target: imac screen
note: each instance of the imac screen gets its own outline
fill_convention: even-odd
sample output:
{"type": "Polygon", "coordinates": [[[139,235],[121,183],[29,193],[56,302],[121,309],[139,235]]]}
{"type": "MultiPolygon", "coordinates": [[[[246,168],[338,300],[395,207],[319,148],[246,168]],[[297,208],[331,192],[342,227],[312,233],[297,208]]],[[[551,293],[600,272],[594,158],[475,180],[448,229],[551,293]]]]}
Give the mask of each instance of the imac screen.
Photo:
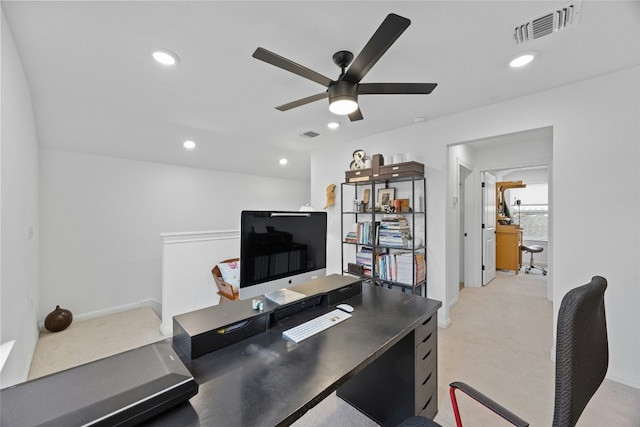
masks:
{"type": "MultiPolygon", "coordinates": [[[[240,291],[242,299],[243,288],[253,287],[262,284],[273,282],[278,289],[295,283],[291,280],[280,280],[311,273],[326,269],[326,249],[327,217],[325,212],[243,211],[241,215],[240,252],[240,291]]],[[[265,289],[264,294],[274,289],[265,289]]],[[[257,294],[257,287],[253,293],[257,294]]]]}

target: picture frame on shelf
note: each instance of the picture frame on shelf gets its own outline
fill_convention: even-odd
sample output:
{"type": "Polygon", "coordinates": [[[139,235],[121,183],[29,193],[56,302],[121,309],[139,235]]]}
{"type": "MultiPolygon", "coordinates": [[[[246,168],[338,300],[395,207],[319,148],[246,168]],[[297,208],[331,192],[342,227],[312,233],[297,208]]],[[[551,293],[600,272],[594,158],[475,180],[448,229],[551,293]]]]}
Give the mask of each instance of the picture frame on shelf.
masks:
{"type": "Polygon", "coordinates": [[[377,199],[377,204],[381,206],[381,207],[386,206],[391,206],[392,202],[395,198],[395,188],[382,188],[378,190],[377,199]]]}

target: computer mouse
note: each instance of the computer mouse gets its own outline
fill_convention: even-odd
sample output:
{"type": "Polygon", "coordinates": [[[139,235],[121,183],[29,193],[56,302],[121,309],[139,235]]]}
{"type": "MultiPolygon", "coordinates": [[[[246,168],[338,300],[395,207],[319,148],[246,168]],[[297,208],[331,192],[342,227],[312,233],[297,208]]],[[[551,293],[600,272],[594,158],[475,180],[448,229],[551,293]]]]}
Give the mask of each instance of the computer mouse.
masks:
{"type": "Polygon", "coordinates": [[[348,313],[350,313],[354,311],[354,308],[351,306],[347,304],[339,304],[335,307],[342,310],[348,313]]]}

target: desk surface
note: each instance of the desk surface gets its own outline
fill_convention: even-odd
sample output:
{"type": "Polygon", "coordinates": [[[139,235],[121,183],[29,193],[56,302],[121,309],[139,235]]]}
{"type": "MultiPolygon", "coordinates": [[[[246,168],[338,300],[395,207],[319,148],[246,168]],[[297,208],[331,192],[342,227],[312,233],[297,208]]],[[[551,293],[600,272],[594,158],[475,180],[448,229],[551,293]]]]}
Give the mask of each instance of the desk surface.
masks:
{"type": "Polygon", "coordinates": [[[333,309],[334,307],[317,308],[282,320],[267,331],[193,360],[182,359],[200,386],[199,391],[189,402],[165,413],[146,424],[156,426],[271,426],[291,424],[414,329],[418,323],[434,314],[441,305],[439,301],[363,284],[362,294],[344,301],[355,308],[351,318],[296,345],[281,338],[282,331],[333,309]]]}

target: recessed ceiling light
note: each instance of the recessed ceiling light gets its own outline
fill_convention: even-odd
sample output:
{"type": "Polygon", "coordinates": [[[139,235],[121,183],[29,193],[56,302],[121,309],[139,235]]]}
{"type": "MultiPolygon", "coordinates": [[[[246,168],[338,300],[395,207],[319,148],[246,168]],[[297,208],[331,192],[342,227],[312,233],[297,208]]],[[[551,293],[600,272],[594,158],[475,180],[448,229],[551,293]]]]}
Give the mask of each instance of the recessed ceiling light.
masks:
{"type": "Polygon", "coordinates": [[[184,142],[183,145],[186,149],[191,149],[195,148],[196,145],[194,141],[190,140],[188,140],[184,142]]]}
{"type": "Polygon", "coordinates": [[[283,158],[279,160],[279,164],[282,165],[286,165],[288,161],[286,158],[283,158]]]}
{"type": "Polygon", "coordinates": [[[339,123],[335,122],[331,122],[327,124],[327,127],[331,129],[335,129],[339,127],[340,125],[339,123]]]}
{"type": "Polygon", "coordinates": [[[528,52],[524,54],[522,54],[513,59],[509,64],[510,67],[515,68],[523,67],[533,61],[537,55],[537,52],[528,52]]]}
{"type": "Polygon", "coordinates": [[[164,49],[156,49],[152,54],[153,58],[158,62],[164,65],[176,65],[179,61],[179,57],[174,53],[168,50],[164,49]]]}

